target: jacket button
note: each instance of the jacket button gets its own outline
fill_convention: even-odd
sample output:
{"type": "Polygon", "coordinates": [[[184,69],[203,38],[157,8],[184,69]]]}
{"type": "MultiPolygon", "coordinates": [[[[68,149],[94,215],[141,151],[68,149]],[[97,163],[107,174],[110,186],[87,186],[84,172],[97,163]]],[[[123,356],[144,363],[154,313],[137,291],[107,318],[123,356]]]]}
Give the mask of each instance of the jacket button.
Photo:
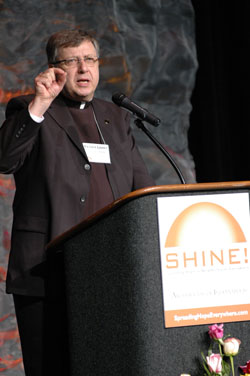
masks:
{"type": "Polygon", "coordinates": [[[89,164],[85,164],[84,167],[85,170],[89,171],[91,167],[89,164]]]}
{"type": "Polygon", "coordinates": [[[85,197],[83,195],[80,199],[80,202],[83,203],[85,202],[85,197]]]}

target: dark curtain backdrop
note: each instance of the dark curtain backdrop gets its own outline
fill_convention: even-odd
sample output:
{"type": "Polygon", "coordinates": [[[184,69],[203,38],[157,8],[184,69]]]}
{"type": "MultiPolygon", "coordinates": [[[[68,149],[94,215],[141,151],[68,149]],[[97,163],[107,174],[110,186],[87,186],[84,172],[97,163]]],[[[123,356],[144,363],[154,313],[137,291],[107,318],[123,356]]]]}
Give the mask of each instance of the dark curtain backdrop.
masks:
{"type": "Polygon", "coordinates": [[[250,9],[250,2],[246,0],[229,2],[225,0],[216,1],[210,0],[192,0],[195,13],[196,41],[197,56],[199,65],[196,77],[196,83],[191,100],[193,108],[190,117],[189,140],[189,147],[195,161],[197,182],[227,181],[250,180],[250,155],[249,150],[250,120],[249,89],[250,79],[249,70],[250,64],[249,59],[250,37],[249,23],[250,9]]]}

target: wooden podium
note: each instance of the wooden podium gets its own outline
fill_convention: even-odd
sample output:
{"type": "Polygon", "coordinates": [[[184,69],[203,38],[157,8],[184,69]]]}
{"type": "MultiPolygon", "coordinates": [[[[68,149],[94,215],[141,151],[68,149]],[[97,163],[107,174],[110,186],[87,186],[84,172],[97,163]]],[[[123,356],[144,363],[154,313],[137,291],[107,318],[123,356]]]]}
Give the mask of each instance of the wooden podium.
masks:
{"type": "MultiPolygon", "coordinates": [[[[52,241],[48,246],[48,252],[57,252],[63,254],[69,330],[71,376],[178,376],[184,372],[193,375],[204,375],[201,365],[201,352],[207,353],[209,343],[207,326],[202,325],[171,328],[165,328],[163,302],[157,209],[157,198],[168,196],[246,192],[250,193],[250,181],[238,182],[157,186],[138,190],[123,197],[52,241]]],[[[241,353],[235,358],[235,364],[244,365],[250,358],[250,321],[225,323],[225,332],[242,340],[241,353]]]]}

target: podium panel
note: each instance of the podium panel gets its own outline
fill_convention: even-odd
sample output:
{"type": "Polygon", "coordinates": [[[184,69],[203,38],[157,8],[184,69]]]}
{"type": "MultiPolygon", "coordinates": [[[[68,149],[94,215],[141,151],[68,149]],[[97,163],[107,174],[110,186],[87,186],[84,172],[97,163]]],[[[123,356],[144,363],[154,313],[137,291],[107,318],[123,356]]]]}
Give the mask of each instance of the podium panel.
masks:
{"type": "MultiPolygon", "coordinates": [[[[65,280],[69,330],[71,376],[118,376],[178,376],[184,372],[196,376],[203,374],[201,352],[207,353],[209,342],[207,325],[187,326],[172,328],[165,328],[158,224],[157,209],[157,198],[174,195],[194,194],[193,186],[178,189],[174,187],[148,190],[143,193],[132,195],[110,208],[91,220],[77,226],[49,245],[48,252],[58,249],[63,250],[65,280]]],[[[225,323],[225,332],[240,339],[242,343],[240,352],[235,359],[235,364],[244,365],[250,358],[250,321],[225,323]]],[[[229,192],[242,191],[248,192],[250,188],[245,184],[235,187],[227,184],[223,187],[211,186],[211,191],[229,192]]],[[[195,193],[204,193],[204,186],[195,184],[195,193]]],[[[206,192],[210,192],[210,188],[206,186],[206,192]]]]}

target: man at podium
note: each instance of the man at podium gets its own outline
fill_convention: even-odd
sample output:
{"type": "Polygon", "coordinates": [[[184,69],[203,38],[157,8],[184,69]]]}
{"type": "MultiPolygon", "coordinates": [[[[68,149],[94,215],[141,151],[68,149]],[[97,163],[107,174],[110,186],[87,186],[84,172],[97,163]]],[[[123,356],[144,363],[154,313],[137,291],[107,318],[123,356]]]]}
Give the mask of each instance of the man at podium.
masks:
{"type": "Polygon", "coordinates": [[[23,358],[26,375],[68,375],[68,359],[65,327],[66,323],[62,293],[63,289],[60,283],[59,265],[48,266],[45,250],[45,245],[54,238],[121,196],[139,188],[154,185],[153,179],[149,175],[137,148],[129,126],[130,117],[128,113],[112,103],[94,97],[99,78],[99,47],[95,38],[85,31],[77,29],[59,31],[49,38],[46,48],[49,68],[37,75],[34,81],[34,95],[21,96],[10,100],[6,110],[6,119],[0,130],[0,173],[14,174],[16,190],[13,206],[13,222],[11,248],[6,285],[7,293],[13,294],[23,354],[23,358]],[[56,284],[51,284],[51,275],[56,284]]]}

